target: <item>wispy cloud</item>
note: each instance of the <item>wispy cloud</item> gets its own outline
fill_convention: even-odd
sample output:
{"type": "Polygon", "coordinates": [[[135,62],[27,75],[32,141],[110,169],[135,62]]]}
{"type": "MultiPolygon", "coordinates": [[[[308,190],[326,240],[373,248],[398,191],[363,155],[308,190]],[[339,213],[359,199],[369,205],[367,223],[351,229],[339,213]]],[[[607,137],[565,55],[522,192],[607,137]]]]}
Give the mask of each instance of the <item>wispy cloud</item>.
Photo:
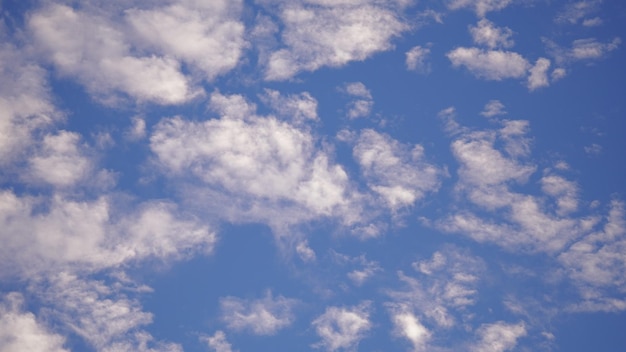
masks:
{"type": "Polygon", "coordinates": [[[226,324],[228,328],[237,331],[247,331],[257,335],[274,335],[279,331],[289,326],[294,322],[295,318],[293,311],[294,307],[298,303],[297,300],[287,298],[283,296],[273,297],[272,293],[267,291],[264,298],[249,300],[229,296],[220,299],[221,317],[226,324]]]}
{"type": "Polygon", "coordinates": [[[372,324],[369,319],[370,311],[370,302],[366,301],[355,307],[328,307],[324,313],[315,319],[312,323],[317,333],[322,340],[312,347],[323,348],[328,351],[345,350],[354,350],[358,347],[360,340],[364,338],[368,332],[372,328],[372,324]]]}

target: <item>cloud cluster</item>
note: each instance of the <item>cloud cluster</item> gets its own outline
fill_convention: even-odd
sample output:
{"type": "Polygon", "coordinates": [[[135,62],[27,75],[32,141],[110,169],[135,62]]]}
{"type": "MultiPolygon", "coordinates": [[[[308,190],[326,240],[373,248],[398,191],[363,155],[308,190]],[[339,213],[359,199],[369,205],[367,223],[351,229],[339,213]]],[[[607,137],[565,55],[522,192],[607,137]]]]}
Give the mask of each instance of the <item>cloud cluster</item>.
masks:
{"type": "Polygon", "coordinates": [[[401,17],[406,1],[391,1],[385,3],[373,0],[349,1],[301,0],[273,6],[273,0],[268,2],[274,8],[284,30],[280,33],[282,47],[268,55],[265,78],[269,80],[285,80],[293,77],[302,71],[314,71],[324,66],[339,67],[353,61],[362,61],[376,53],[392,48],[392,39],[410,28],[401,17]]]}
{"type": "Polygon", "coordinates": [[[314,320],[312,324],[322,340],[312,347],[324,347],[327,351],[346,350],[353,350],[357,348],[360,340],[364,338],[369,330],[373,327],[369,319],[371,302],[366,301],[357,306],[351,307],[328,307],[325,312],[314,320]]]}
{"type": "Polygon", "coordinates": [[[272,335],[289,326],[294,322],[295,318],[293,310],[298,301],[280,296],[274,298],[269,290],[264,298],[253,300],[247,300],[234,297],[225,297],[220,299],[221,315],[228,328],[237,331],[248,331],[256,335],[272,335]]]}

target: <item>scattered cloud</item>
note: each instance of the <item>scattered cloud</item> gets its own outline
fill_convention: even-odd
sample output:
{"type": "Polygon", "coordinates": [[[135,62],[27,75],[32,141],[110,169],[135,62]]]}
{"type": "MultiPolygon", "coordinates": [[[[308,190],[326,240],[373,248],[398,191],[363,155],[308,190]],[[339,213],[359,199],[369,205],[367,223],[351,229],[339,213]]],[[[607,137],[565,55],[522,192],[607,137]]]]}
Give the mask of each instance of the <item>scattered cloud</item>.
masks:
{"type": "Polygon", "coordinates": [[[426,60],[430,54],[430,50],[428,47],[416,46],[406,52],[406,58],[405,62],[408,70],[417,72],[422,73],[430,73],[430,64],[428,64],[426,60]]]}
{"type": "Polygon", "coordinates": [[[439,186],[440,170],[435,166],[425,161],[424,148],[420,145],[410,146],[402,144],[388,136],[367,128],[361,132],[353,151],[355,158],[358,162],[370,188],[379,195],[387,204],[393,210],[412,205],[423,197],[426,193],[436,191],[439,186]]]}
{"type": "Polygon", "coordinates": [[[510,38],[513,34],[512,30],[507,27],[498,27],[492,22],[484,18],[478,22],[476,26],[470,26],[469,30],[475,44],[480,45],[484,45],[490,49],[503,48],[509,48],[513,46],[515,42],[510,38]]]}
{"type": "Polygon", "coordinates": [[[215,92],[211,97],[211,108],[219,114],[220,118],[203,121],[194,121],[176,117],[163,119],[155,127],[149,143],[160,166],[168,177],[188,187],[188,200],[200,202],[202,208],[226,220],[237,221],[263,221],[278,227],[310,220],[316,217],[333,215],[350,217],[355,208],[350,208],[348,176],[341,166],[332,163],[330,156],[322,150],[317,150],[315,138],[306,128],[302,129],[272,116],[260,116],[255,113],[256,107],[239,95],[225,96],[215,92]]]}
{"type": "Polygon", "coordinates": [[[24,298],[20,293],[12,292],[3,296],[0,305],[0,350],[7,352],[19,352],[23,351],[44,352],[68,352],[69,350],[64,348],[65,340],[63,336],[51,332],[48,328],[38,321],[34,314],[23,310],[24,298]]]}
{"type": "Polygon", "coordinates": [[[275,90],[266,89],[265,94],[261,96],[262,100],[275,111],[278,115],[295,124],[301,124],[310,121],[316,121],[320,119],[317,114],[318,104],[316,99],[312,97],[310,93],[306,92],[284,96],[275,90]]]}
{"type": "Polygon", "coordinates": [[[165,104],[181,104],[200,94],[200,90],[192,86],[188,78],[181,72],[179,62],[167,56],[134,56],[120,26],[101,16],[77,10],[65,5],[51,4],[35,11],[28,17],[28,25],[37,46],[62,75],[73,77],[83,84],[92,94],[103,101],[112,103],[120,99],[117,93],[123,93],[137,100],[165,104]]]}
{"type": "Polygon", "coordinates": [[[532,91],[539,88],[549,86],[549,80],[547,75],[550,65],[550,60],[543,58],[539,58],[536,62],[534,66],[530,70],[530,74],[527,83],[527,87],[532,91]]]}
{"type": "Polygon", "coordinates": [[[478,17],[483,17],[489,12],[497,11],[501,10],[505,8],[513,2],[512,0],[448,0],[447,3],[448,8],[452,10],[456,10],[462,8],[471,8],[475,12],[478,17]]]}
{"type": "Polygon", "coordinates": [[[222,0],[207,2],[184,0],[174,2],[168,6],[149,9],[130,9],[125,12],[126,19],[132,28],[140,39],[138,45],[155,49],[165,56],[171,56],[201,70],[207,80],[212,80],[216,77],[230,71],[238,64],[244,51],[248,45],[244,38],[245,26],[240,20],[243,4],[242,0],[222,0]]]}
{"type": "Polygon", "coordinates": [[[214,335],[210,336],[202,336],[200,339],[201,341],[206,343],[208,346],[210,348],[216,352],[234,352],[231,345],[226,339],[226,335],[222,330],[217,330],[214,335]]]}
{"type": "Polygon", "coordinates": [[[311,322],[322,341],[312,346],[316,348],[323,348],[328,351],[345,350],[356,350],[361,339],[365,337],[368,331],[372,328],[372,324],[369,319],[370,311],[370,302],[366,301],[355,307],[328,307],[324,313],[311,322]]]}
{"type": "Polygon", "coordinates": [[[583,148],[586,154],[591,155],[597,155],[601,154],[603,149],[601,145],[594,143],[593,144],[586,146],[583,148]]]}
{"type": "Polygon", "coordinates": [[[510,324],[501,321],[491,324],[484,324],[477,330],[477,334],[480,340],[471,348],[471,351],[480,352],[502,352],[512,350],[517,344],[518,339],[526,335],[527,333],[524,323],[510,324]]]}
{"type": "Polygon", "coordinates": [[[589,18],[590,15],[598,11],[603,0],[584,0],[582,1],[571,2],[565,5],[563,9],[557,15],[554,22],[561,23],[577,24],[582,20],[583,25],[589,26],[590,21],[602,21],[597,17],[593,18],[589,18]]]}
{"type": "Polygon", "coordinates": [[[393,314],[392,319],[395,328],[395,332],[398,336],[408,339],[413,346],[413,351],[417,352],[426,351],[428,346],[427,344],[432,335],[430,331],[420,323],[419,319],[413,314],[409,312],[397,312],[393,314]]]}
{"type": "Polygon", "coordinates": [[[295,318],[293,310],[298,301],[280,296],[274,298],[269,290],[263,299],[248,300],[229,296],[220,299],[221,315],[222,319],[226,324],[228,328],[237,331],[247,331],[257,335],[274,335],[279,331],[289,326],[294,322],[295,318]]]}
{"type": "Polygon", "coordinates": [[[479,78],[498,81],[503,79],[512,78],[520,78],[525,77],[527,70],[531,67],[527,60],[517,53],[508,51],[492,50],[487,51],[477,48],[459,47],[447,53],[448,58],[454,67],[464,66],[474,75],[479,78]]]}
{"type": "Polygon", "coordinates": [[[560,65],[573,62],[580,61],[599,60],[604,58],[612,51],[618,48],[621,43],[621,38],[617,37],[611,41],[606,43],[599,42],[596,38],[589,38],[574,40],[570,48],[565,48],[546,38],[543,39],[549,53],[555,58],[556,62],[560,65]]]}
{"type": "Polygon", "coordinates": [[[353,82],[345,85],[342,90],[343,91],[355,99],[349,103],[347,107],[347,116],[352,119],[370,116],[374,102],[370,90],[361,82],[353,82]]]}
{"type": "Polygon", "coordinates": [[[481,111],[481,115],[485,117],[490,118],[507,114],[504,104],[503,104],[498,100],[490,100],[485,106],[482,112],[481,111]]]}
{"type": "Polygon", "coordinates": [[[339,67],[353,61],[363,61],[378,52],[384,51],[392,48],[392,39],[410,28],[401,17],[405,1],[394,1],[383,3],[373,0],[369,1],[342,1],[338,2],[322,1],[313,1],[308,4],[304,1],[295,1],[283,6],[278,6],[277,16],[281,19],[283,29],[281,36],[283,47],[269,54],[265,76],[266,80],[283,80],[291,78],[302,71],[314,71],[324,66],[339,67]]]}

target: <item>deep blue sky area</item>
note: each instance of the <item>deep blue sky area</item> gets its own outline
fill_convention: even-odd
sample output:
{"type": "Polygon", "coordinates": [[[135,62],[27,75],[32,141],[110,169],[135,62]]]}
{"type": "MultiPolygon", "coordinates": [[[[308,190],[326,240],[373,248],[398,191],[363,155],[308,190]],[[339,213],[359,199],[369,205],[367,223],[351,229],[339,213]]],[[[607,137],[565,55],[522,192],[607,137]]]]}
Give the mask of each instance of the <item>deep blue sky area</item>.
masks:
{"type": "Polygon", "coordinates": [[[235,0],[28,0],[0,1],[0,352],[72,352],[429,351],[503,352],[508,351],[626,351],[626,141],[625,3],[606,0],[235,0]]]}

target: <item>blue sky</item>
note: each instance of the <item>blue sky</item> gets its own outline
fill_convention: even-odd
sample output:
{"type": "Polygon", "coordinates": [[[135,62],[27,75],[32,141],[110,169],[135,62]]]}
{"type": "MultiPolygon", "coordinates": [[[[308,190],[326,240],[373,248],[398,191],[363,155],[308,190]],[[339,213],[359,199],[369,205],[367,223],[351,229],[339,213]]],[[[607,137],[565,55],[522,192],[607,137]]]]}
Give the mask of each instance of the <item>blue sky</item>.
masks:
{"type": "Polygon", "coordinates": [[[626,190],[625,186],[626,77],[624,48],[626,7],[621,1],[465,0],[255,0],[144,0],[29,1],[3,0],[0,38],[0,351],[484,351],[626,351],[626,190]]]}

